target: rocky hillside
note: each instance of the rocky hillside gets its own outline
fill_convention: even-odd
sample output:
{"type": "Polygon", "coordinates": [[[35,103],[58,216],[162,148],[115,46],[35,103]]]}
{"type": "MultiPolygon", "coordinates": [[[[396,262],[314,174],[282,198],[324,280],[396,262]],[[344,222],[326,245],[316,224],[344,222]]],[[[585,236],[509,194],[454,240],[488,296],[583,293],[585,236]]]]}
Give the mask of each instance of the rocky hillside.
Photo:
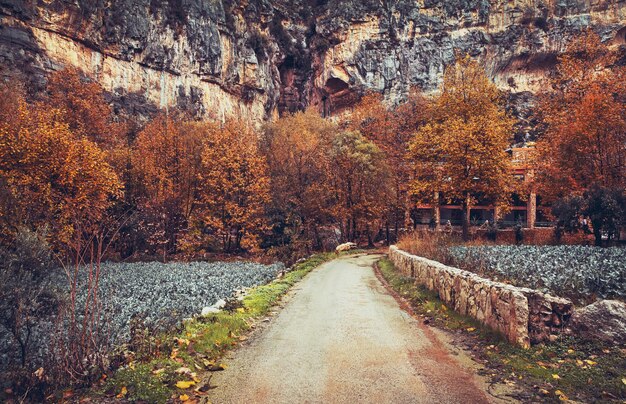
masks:
{"type": "Polygon", "coordinates": [[[313,104],[326,113],[332,113],[352,104],[366,89],[381,91],[390,102],[402,99],[414,84],[427,91],[436,88],[446,64],[453,61],[455,50],[477,57],[501,87],[518,93],[538,90],[547,72],[573,35],[589,27],[616,44],[626,44],[626,0],[218,0],[0,0],[0,73],[5,76],[23,75],[34,91],[43,86],[47,72],[69,65],[78,67],[101,82],[118,108],[132,114],[146,115],[160,107],[183,107],[199,115],[221,119],[230,115],[241,115],[257,123],[283,112],[297,110],[313,104]]]}

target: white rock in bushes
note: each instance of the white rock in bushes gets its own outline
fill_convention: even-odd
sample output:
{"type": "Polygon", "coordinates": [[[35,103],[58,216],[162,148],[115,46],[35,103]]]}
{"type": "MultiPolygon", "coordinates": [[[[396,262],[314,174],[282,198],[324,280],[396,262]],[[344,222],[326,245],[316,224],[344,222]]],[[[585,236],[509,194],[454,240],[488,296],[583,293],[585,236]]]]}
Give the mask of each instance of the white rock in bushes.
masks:
{"type": "Polygon", "coordinates": [[[340,252],[352,250],[358,246],[354,243],[352,242],[346,242],[348,243],[341,244],[336,247],[336,252],[340,252]]]}
{"type": "Polygon", "coordinates": [[[201,312],[201,316],[207,316],[207,315],[221,312],[221,309],[220,309],[213,307],[204,307],[201,312]]]}
{"type": "Polygon", "coordinates": [[[622,343],[626,341],[626,303],[614,300],[602,300],[589,305],[575,311],[570,323],[570,328],[572,333],[587,339],[598,339],[609,342],[622,343]]]}
{"type": "Polygon", "coordinates": [[[216,303],[211,306],[212,307],[218,309],[223,309],[226,305],[226,301],[223,299],[219,299],[216,303]]]}

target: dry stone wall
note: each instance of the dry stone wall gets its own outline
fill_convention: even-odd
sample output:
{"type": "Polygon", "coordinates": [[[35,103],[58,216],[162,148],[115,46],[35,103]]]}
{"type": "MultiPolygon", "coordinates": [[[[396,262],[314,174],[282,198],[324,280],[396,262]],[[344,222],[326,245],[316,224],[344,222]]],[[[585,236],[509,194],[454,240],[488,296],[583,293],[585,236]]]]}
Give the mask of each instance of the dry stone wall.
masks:
{"type": "Polygon", "coordinates": [[[535,290],[517,287],[483,278],[473,273],[444,265],[438,262],[410,254],[394,246],[390,246],[389,258],[404,275],[415,279],[416,283],[438,293],[439,298],[460,314],[472,317],[491,328],[500,332],[512,343],[528,348],[530,344],[545,341],[563,330],[573,311],[573,305],[570,301],[544,294],[535,290]]]}

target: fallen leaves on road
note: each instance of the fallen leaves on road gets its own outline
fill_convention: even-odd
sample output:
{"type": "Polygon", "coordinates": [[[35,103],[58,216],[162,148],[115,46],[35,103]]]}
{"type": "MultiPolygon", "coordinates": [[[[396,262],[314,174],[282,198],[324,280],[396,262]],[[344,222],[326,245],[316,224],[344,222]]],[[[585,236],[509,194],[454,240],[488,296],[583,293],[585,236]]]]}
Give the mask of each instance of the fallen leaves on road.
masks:
{"type": "Polygon", "coordinates": [[[180,389],[187,389],[196,384],[196,382],[192,380],[190,381],[179,381],[176,383],[176,387],[180,389]]]}
{"type": "Polygon", "coordinates": [[[116,394],[116,398],[123,398],[127,395],[128,391],[126,386],[123,386],[121,389],[120,393],[117,396],[116,394]]]}
{"type": "Polygon", "coordinates": [[[555,395],[557,395],[560,401],[568,401],[569,399],[562,391],[558,390],[556,390],[555,393],[555,395]]]}

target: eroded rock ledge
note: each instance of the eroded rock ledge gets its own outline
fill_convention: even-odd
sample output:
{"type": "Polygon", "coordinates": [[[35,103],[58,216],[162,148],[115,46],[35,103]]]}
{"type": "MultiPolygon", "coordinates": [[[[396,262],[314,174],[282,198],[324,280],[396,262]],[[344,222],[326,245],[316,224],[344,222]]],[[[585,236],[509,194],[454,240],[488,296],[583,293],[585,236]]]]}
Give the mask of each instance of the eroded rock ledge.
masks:
{"type": "Polygon", "coordinates": [[[36,90],[43,87],[48,72],[70,65],[78,67],[101,82],[119,108],[136,115],[146,115],[159,108],[182,107],[200,116],[222,119],[227,116],[240,116],[258,123],[282,113],[313,106],[330,115],[350,106],[367,90],[382,92],[390,103],[402,100],[414,85],[431,92],[439,84],[444,67],[453,60],[455,50],[477,58],[500,87],[515,93],[528,93],[540,88],[547,73],[573,36],[590,27],[605,40],[622,47],[626,42],[626,0],[514,0],[396,0],[392,1],[294,0],[0,0],[0,61],[3,77],[22,74],[36,90]]]}

